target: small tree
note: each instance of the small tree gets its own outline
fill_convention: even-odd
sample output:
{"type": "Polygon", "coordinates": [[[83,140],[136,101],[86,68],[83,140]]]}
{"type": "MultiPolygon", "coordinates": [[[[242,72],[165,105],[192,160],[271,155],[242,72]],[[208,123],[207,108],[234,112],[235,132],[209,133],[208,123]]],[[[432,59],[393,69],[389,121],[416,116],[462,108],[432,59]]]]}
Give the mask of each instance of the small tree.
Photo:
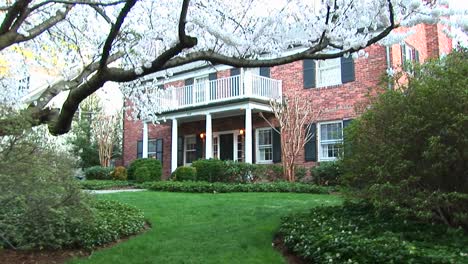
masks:
{"type": "Polygon", "coordinates": [[[279,124],[279,129],[271,122],[261,114],[261,115],[272,128],[281,135],[281,155],[284,175],[285,179],[291,182],[295,182],[295,164],[300,152],[304,149],[305,145],[311,140],[315,132],[310,129],[311,124],[320,117],[320,111],[314,111],[311,102],[305,98],[295,94],[283,97],[282,101],[273,100],[270,102],[270,106],[273,113],[279,124]]]}
{"type": "Polygon", "coordinates": [[[117,112],[116,114],[110,115],[101,114],[93,119],[92,127],[93,133],[96,139],[98,146],[99,154],[99,158],[101,166],[105,167],[109,167],[113,152],[115,142],[118,138],[117,134],[119,131],[120,116],[117,112]]]}

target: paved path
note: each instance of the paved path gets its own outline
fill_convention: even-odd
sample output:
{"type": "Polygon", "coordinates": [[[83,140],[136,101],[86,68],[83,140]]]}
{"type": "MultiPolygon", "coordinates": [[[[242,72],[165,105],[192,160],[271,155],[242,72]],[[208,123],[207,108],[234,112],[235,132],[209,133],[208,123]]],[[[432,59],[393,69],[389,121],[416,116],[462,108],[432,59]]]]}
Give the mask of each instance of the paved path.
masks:
{"type": "Polygon", "coordinates": [[[127,192],[133,192],[146,191],[146,189],[118,189],[114,190],[84,190],[87,192],[94,194],[106,194],[110,193],[127,192]]]}

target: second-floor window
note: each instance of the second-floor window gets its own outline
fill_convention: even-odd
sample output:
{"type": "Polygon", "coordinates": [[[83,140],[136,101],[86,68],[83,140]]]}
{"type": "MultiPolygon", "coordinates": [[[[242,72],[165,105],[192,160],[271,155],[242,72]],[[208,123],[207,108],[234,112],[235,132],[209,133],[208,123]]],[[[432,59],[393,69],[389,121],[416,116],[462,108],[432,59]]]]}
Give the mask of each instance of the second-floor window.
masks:
{"type": "Polygon", "coordinates": [[[420,62],[419,61],[419,54],[418,50],[413,47],[412,46],[405,43],[401,45],[401,57],[403,68],[406,71],[410,70],[409,64],[417,62],[416,63],[420,62]]]}
{"type": "Polygon", "coordinates": [[[303,60],[303,84],[305,89],[338,85],[347,83],[355,80],[355,76],[354,61],[351,56],[346,58],[343,57],[339,58],[323,60],[303,60]]]}
{"type": "Polygon", "coordinates": [[[318,61],[316,69],[317,83],[317,87],[321,87],[334,85],[341,84],[341,65],[340,58],[335,58],[337,59],[331,59],[318,61]]]}

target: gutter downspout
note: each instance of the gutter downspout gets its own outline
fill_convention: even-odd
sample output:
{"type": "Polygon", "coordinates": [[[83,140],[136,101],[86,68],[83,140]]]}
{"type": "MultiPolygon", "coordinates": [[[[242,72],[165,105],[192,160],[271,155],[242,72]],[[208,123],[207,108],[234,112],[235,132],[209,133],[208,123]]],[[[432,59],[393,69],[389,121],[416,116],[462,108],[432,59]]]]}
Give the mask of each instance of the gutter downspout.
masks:
{"type": "MultiPolygon", "coordinates": [[[[391,60],[390,56],[391,48],[388,46],[386,46],[386,55],[387,71],[387,76],[391,70],[391,60]]],[[[390,82],[388,82],[388,88],[390,91],[393,87],[392,83],[390,82]]]]}

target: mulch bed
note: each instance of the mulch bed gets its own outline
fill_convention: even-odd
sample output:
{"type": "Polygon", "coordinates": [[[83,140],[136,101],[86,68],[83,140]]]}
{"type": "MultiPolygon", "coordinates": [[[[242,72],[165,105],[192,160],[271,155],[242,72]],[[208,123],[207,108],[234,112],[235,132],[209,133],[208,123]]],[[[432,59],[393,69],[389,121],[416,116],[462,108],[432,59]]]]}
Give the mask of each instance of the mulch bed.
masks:
{"type": "Polygon", "coordinates": [[[273,241],[273,245],[275,249],[279,251],[283,255],[285,259],[288,264],[307,264],[308,262],[302,258],[296,255],[292,252],[285,246],[283,241],[283,237],[279,236],[276,236],[273,241]]]}
{"type": "Polygon", "coordinates": [[[93,251],[106,248],[110,248],[119,243],[124,242],[131,238],[135,236],[140,235],[148,231],[151,227],[149,223],[146,223],[144,229],[140,233],[128,237],[122,238],[118,240],[91,250],[76,249],[58,250],[20,250],[4,249],[0,249],[0,264],[62,264],[71,259],[75,257],[78,258],[86,257],[91,255],[93,251]]]}

